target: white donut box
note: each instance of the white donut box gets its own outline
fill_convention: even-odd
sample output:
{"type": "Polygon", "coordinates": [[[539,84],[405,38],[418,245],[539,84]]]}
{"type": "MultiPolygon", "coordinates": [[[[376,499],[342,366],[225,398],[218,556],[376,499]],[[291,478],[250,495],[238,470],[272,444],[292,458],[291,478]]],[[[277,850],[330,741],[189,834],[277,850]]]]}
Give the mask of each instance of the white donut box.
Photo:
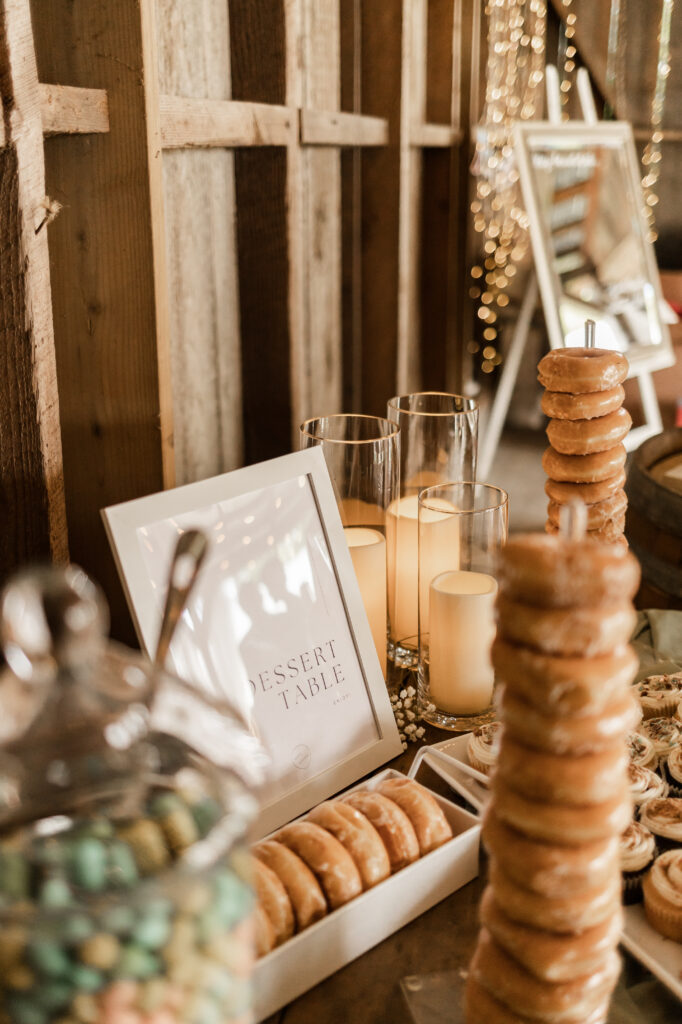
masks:
{"type": "MultiPolygon", "coordinates": [[[[443,845],[328,915],[257,961],[254,978],[255,1020],[261,1021],[373,947],[477,876],[479,867],[480,819],[438,794],[433,792],[453,830],[453,838],[443,845]]],[[[400,772],[387,768],[361,784],[346,790],[371,789],[384,779],[404,777],[400,772]]]]}

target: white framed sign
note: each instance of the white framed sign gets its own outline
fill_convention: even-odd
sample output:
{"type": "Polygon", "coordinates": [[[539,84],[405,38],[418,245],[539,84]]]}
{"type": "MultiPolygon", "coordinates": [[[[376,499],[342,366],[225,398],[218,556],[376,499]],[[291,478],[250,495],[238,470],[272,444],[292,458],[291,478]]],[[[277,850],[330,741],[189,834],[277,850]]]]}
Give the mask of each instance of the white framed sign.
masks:
{"type": "Polygon", "coordinates": [[[214,696],[229,696],[258,734],[271,759],[271,772],[258,831],[265,833],[356,781],[400,752],[401,745],[321,448],[312,448],[217,477],[107,508],[102,514],[142,646],[150,655],[155,651],[166,593],[168,571],[177,538],[185,529],[200,528],[209,536],[209,550],[169,649],[169,667],[214,696]]]}
{"type": "Polygon", "coordinates": [[[631,126],[625,122],[572,122],[562,123],[527,121],[514,125],[514,147],[551,348],[583,344],[585,319],[593,319],[597,326],[596,346],[624,351],[630,364],[630,376],[669,367],[675,363],[666,318],[671,313],[662,298],[660,279],[645,217],[639,169],[631,126]]]}

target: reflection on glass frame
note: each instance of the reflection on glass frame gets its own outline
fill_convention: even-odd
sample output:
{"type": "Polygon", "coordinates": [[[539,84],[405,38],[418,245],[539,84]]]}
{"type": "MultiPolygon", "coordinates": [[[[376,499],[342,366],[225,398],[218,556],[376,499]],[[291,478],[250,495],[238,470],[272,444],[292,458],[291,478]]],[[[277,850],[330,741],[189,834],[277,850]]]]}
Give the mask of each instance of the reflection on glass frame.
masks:
{"type": "Polygon", "coordinates": [[[168,571],[178,534],[189,528],[201,528],[210,539],[208,554],[170,647],[169,667],[215,696],[227,695],[251,723],[272,760],[267,802],[259,825],[264,832],[293,817],[380,765],[400,750],[396,727],[353,571],[324,458],[317,448],[107,509],[104,518],[142,645],[149,653],[155,649],[166,593],[168,571]]]}
{"type": "Polygon", "coordinates": [[[597,346],[624,351],[630,363],[631,375],[672,365],[674,361],[653,247],[649,241],[631,125],[622,122],[557,124],[527,122],[515,125],[515,149],[550,343],[553,348],[583,344],[585,319],[593,319],[597,325],[597,346]]]}

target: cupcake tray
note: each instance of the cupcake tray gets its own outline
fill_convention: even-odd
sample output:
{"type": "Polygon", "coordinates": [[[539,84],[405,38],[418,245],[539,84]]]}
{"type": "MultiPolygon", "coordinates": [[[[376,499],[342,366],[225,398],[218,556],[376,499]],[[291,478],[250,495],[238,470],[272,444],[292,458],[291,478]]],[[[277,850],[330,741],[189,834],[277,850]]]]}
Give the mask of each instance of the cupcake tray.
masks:
{"type": "MultiPolygon", "coordinates": [[[[257,961],[254,977],[255,1019],[261,1021],[373,947],[477,876],[479,868],[480,822],[477,817],[434,792],[435,796],[453,830],[453,838],[407,867],[328,915],[257,961]]],[[[365,782],[346,790],[371,789],[383,779],[405,777],[394,769],[386,769],[365,782]]]]}
{"type": "Polygon", "coordinates": [[[625,925],[621,941],[624,948],[649,969],[678,999],[682,1000],[682,945],[662,936],[651,927],[646,918],[642,904],[625,907],[625,925]]]}
{"type": "MultiPolygon", "coordinates": [[[[682,945],[659,935],[649,924],[645,916],[642,904],[625,907],[625,922],[621,942],[625,949],[651,971],[678,999],[682,1000],[682,945]]],[[[410,775],[415,776],[422,762],[427,764],[481,814],[489,797],[487,778],[470,767],[467,754],[468,734],[463,734],[422,749],[414,761],[410,775]]]]}

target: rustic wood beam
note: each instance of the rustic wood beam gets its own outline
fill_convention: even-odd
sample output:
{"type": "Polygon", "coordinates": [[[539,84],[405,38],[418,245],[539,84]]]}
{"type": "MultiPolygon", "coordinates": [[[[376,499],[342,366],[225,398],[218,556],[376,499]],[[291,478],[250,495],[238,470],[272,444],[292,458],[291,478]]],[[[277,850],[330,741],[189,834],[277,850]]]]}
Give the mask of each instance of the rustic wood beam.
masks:
{"type": "Polygon", "coordinates": [[[305,145],[347,147],[380,146],[387,145],[389,140],[388,120],[384,118],[345,112],[304,109],[300,111],[301,127],[301,143],[305,145]]]}
{"type": "Polygon", "coordinates": [[[42,120],[29,0],[11,0],[0,5],[0,102],[5,114],[5,146],[0,153],[0,222],[7,233],[0,254],[0,482],[4,523],[0,538],[0,575],[4,575],[28,560],[52,558],[64,562],[68,557],[61,441],[47,237],[47,226],[56,212],[46,194],[42,120]]]}
{"type": "Polygon", "coordinates": [[[286,106],[240,101],[191,98],[162,95],[160,101],[161,140],[164,149],[187,148],[271,146],[285,146],[290,140],[292,129],[296,122],[297,112],[286,106]]]}
{"type": "Polygon", "coordinates": [[[414,147],[427,148],[448,148],[462,141],[462,132],[447,124],[422,123],[413,125],[410,132],[410,145],[414,147]]]}
{"type": "Polygon", "coordinates": [[[109,119],[107,95],[106,90],[82,88],[49,84],[38,84],[43,133],[49,136],[61,134],[82,134],[105,133],[109,131],[109,119]]]}

